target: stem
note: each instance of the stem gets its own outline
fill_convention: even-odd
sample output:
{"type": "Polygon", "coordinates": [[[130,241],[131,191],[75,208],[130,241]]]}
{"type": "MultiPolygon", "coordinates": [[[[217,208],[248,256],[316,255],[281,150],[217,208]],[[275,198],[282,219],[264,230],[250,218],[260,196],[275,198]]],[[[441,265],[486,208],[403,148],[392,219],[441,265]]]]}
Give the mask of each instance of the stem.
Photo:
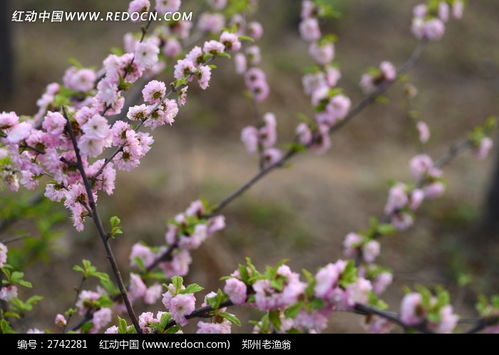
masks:
{"type": "MultiPolygon", "coordinates": [[[[77,289],[76,290],[76,294],[73,302],[73,306],[77,303],[78,299],[79,296],[82,290],[86,278],[87,277],[83,276],[77,289]]],[[[63,333],[66,333],[67,329],[68,326],[72,317],[73,313],[70,313],[66,322],[66,326],[64,328],[63,333]]]]}
{"type": "MultiPolygon", "coordinates": [[[[377,90],[362,100],[352,109],[349,112],[345,118],[330,129],[329,133],[332,134],[339,130],[371,104],[381,94],[394,84],[400,76],[404,74],[416,64],[428,42],[424,39],[418,43],[418,45],[409,58],[401,67],[398,71],[396,79],[392,81],[386,81],[379,86],[377,90]]],[[[260,171],[240,187],[222,200],[208,216],[205,217],[209,218],[221,212],[224,208],[276,168],[281,167],[289,160],[299,152],[291,148],[287,152],[280,160],[269,166],[259,170],[260,171]]],[[[158,260],[162,259],[167,252],[172,253],[167,250],[164,254],[159,257],[153,265],[159,264],[158,260]]]]}
{"type": "Polygon", "coordinates": [[[114,275],[119,287],[122,298],[126,306],[129,315],[138,333],[141,333],[141,328],[139,327],[139,323],[127,294],[127,291],[125,286],[113,252],[109,243],[108,237],[104,230],[100,217],[97,210],[90,183],[85,171],[80,153],[77,142],[71,127],[70,121],[64,108],[62,109],[67,122],[66,129],[71,139],[77,160],[77,166],[83,181],[88,198],[89,205],[92,213],[91,216],[93,220],[106,251],[107,257],[111,265],[114,275]]]}

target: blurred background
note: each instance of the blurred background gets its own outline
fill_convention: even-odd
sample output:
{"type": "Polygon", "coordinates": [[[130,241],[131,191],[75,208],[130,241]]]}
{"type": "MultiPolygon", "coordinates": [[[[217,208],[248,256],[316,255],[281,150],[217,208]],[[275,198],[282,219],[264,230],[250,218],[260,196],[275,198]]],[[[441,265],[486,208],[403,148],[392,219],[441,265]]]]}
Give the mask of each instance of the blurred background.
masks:
{"type": "MultiPolygon", "coordinates": [[[[227,227],[194,252],[189,281],[195,281],[210,290],[223,287],[219,277],[230,273],[249,255],[259,269],[285,258],[294,270],[306,268],[312,271],[343,256],[341,242],[347,233],[367,227],[369,215],[381,216],[390,180],[411,181],[407,161],[422,150],[407,112],[415,109],[431,129],[433,135],[423,151],[436,158],[446,153],[449,146],[465,137],[470,129],[498,111],[499,71],[499,3],[494,0],[471,1],[463,20],[450,22],[442,40],[429,45],[415,69],[410,72],[409,81],[419,89],[419,95],[409,102],[404,99],[403,85],[398,84],[388,92],[386,103],[373,105],[333,137],[331,150],[321,157],[307,152],[292,161],[292,165],[271,174],[225,210],[227,227]]],[[[257,170],[257,157],[247,155],[239,139],[241,129],[255,121],[252,103],[243,94],[243,79],[235,75],[232,62],[221,59],[208,91],[191,90],[187,106],[181,111],[173,127],[164,127],[154,132],[155,144],[137,170],[118,173],[117,188],[112,197],[100,197],[100,210],[105,219],[116,214],[123,222],[124,235],[113,246],[123,271],[128,269],[128,255],[132,245],[140,239],[153,246],[164,243],[166,220],[185,209],[192,200],[202,197],[215,204],[251,177],[257,170]]],[[[393,310],[398,310],[403,286],[443,284],[452,292],[454,304],[462,316],[472,315],[477,294],[498,292],[497,197],[488,193],[493,182],[495,153],[485,161],[479,161],[467,151],[444,170],[449,186],[443,198],[426,203],[418,213],[415,227],[384,239],[379,263],[393,269],[396,281],[384,295],[393,310]]],[[[1,60],[4,68],[8,63],[7,39],[11,37],[12,59],[11,81],[3,69],[0,110],[32,115],[36,112],[35,102],[49,82],[60,82],[71,56],[86,66],[99,66],[111,47],[121,47],[124,32],[138,30],[137,25],[126,23],[91,22],[57,23],[10,23],[11,10],[123,11],[128,7],[128,0],[97,1],[15,0],[2,10],[3,23],[1,60]]],[[[21,330],[30,327],[51,328],[53,317],[71,306],[80,276],[70,269],[83,258],[89,259],[101,269],[109,272],[102,246],[90,221],[82,234],[72,228],[67,211],[48,201],[44,206],[46,218],[20,220],[2,233],[1,239],[29,232],[35,238],[10,244],[15,262],[25,265],[27,277],[35,286],[33,290],[45,298],[27,318],[17,322],[21,330]],[[44,228],[53,223],[58,235],[44,238],[44,228]]],[[[344,74],[340,84],[355,104],[363,97],[357,83],[365,69],[387,59],[401,66],[417,44],[410,32],[412,8],[419,1],[377,0],[333,0],[342,14],[342,19],[329,21],[326,27],[340,37],[336,45],[336,58],[344,74]]],[[[280,142],[284,144],[292,138],[298,113],[312,114],[308,99],[302,94],[301,77],[305,66],[312,64],[305,44],[298,35],[300,0],[262,1],[252,18],[262,22],[266,31],[261,41],[263,64],[271,89],[270,97],[260,107],[260,112],[274,112],[277,117],[280,142]]],[[[328,332],[362,332],[359,316],[338,313],[331,317],[328,332]]],[[[4,218],[20,210],[13,201],[29,201],[33,193],[13,194],[2,190],[0,210],[4,218]]],[[[234,311],[244,320],[258,317],[240,308],[234,311]]],[[[30,217],[34,212],[28,208],[20,212],[30,217]]],[[[251,331],[247,323],[236,331],[251,331]]],[[[170,71],[159,80],[171,81],[170,71]]],[[[32,290],[23,290],[22,298],[31,295],[32,290]]]]}

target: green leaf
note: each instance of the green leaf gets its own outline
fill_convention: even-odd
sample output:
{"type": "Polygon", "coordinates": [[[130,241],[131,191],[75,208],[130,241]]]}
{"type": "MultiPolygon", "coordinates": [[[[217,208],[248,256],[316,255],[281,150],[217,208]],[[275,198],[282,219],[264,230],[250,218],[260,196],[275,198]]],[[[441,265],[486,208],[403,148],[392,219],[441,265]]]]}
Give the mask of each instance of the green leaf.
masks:
{"type": "Polygon", "coordinates": [[[287,308],[284,313],[287,319],[288,318],[295,318],[299,313],[303,306],[303,302],[299,302],[287,308]]]}
{"type": "Polygon", "coordinates": [[[175,325],[171,327],[164,333],[169,334],[174,334],[178,332],[180,329],[181,331],[181,327],[177,325],[175,325]]]}
{"type": "Polygon", "coordinates": [[[110,219],[111,230],[110,234],[112,238],[114,238],[119,234],[123,234],[122,230],[121,229],[121,222],[120,218],[116,216],[112,216],[110,219]]]}
{"type": "Polygon", "coordinates": [[[72,57],[68,59],[68,63],[73,66],[79,69],[83,68],[83,66],[76,58],[72,57]]]}
{"type": "Polygon", "coordinates": [[[2,334],[10,334],[15,333],[11,327],[9,322],[7,320],[3,319],[1,319],[0,322],[0,327],[2,334]]]}
{"type": "Polygon", "coordinates": [[[80,328],[81,332],[84,333],[88,333],[93,327],[93,322],[89,321],[90,322],[85,322],[80,328]]]}
{"type": "Polygon", "coordinates": [[[239,319],[233,314],[226,312],[223,312],[216,314],[228,320],[232,323],[238,326],[241,326],[241,323],[239,319]]]}
{"type": "Polygon", "coordinates": [[[127,332],[127,324],[126,320],[118,316],[118,330],[119,334],[126,334],[127,332]]]}
{"type": "Polygon", "coordinates": [[[162,314],[159,325],[159,331],[162,332],[164,331],[167,325],[171,320],[171,314],[168,312],[166,312],[162,314]]]}
{"type": "Polygon", "coordinates": [[[270,321],[275,328],[276,330],[280,330],[281,326],[280,311],[276,310],[274,310],[268,312],[269,318],[270,321]]]}
{"type": "Polygon", "coordinates": [[[185,288],[186,289],[180,292],[181,293],[186,294],[199,292],[203,290],[204,288],[199,285],[195,283],[191,284],[190,284],[185,288]]]}
{"type": "Polygon", "coordinates": [[[241,279],[244,283],[248,283],[247,282],[249,278],[248,270],[247,269],[245,265],[239,264],[238,269],[241,279]]]}
{"type": "Polygon", "coordinates": [[[176,293],[178,293],[180,292],[183,285],[183,278],[180,276],[174,276],[173,278],[172,276],[171,282],[175,288],[176,293]]]}
{"type": "Polygon", "coordinates": [[[339,284],[344,288],[349,285],[356,281],[357,277],[357,271],[353,261],[349,260],[345,268],[345,269],[341,275],[340,279],[339,284]]]}
{"type": "Polygon", "coordinates": [[[391,235],[395,233],[396,232],[396,228],[391,224],[380,224],[377,229],[378,233],[384,236],[391,235]]]}
{"type": "Polygon", "coordinates": [[[134,260],[136,263],[141,272],[143,273],[147,271],[144,264],[142,259],[138,256],[134,258],[134,260]]]}

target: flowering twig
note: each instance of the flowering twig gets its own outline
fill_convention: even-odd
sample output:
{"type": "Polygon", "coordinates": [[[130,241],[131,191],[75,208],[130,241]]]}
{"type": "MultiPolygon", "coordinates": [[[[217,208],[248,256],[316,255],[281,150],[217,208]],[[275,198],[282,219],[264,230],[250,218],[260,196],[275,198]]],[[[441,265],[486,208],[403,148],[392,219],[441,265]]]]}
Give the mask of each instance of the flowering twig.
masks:
{"type": "Polygon", "coordinates": [[[77,142],[73,132],[69,118],[64,108],[63,109],[63,114],[67,121],[66,130],[70,137],[75,153],[77,161],[77,167],[82,178],[88,199],[89,206],[91,210],[91,216],[97,229],[99,235],[104,245],[108,259],[110,263],[117,283],[120,290],[121,296],[124,302],[131,320],[135,327],[137,332],[141,332],[137,318],[127,294],[127,291],[125,286],[113,252],[110,245],[108,236],[105,232],[99,215],[96,206],[90,183],[85,171],[77,142]]]}

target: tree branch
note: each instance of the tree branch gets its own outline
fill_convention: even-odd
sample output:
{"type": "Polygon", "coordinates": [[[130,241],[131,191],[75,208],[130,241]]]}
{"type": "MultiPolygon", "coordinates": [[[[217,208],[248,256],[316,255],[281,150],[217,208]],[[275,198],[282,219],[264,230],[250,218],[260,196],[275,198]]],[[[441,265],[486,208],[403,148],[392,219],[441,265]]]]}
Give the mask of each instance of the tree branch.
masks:
{"type": "Polygon", "coordinates": [[[136,328],[139,334],[141,331],[137,318],[127,294],[127,291],[125,286],[113,252],[109,243],[109,240],[105,232],[99,215],[96,206],[91,187],[90,182],[86,174],[76,139],[70,123],[70,121],[64,108],[63,109],[63,114],[67,121],[66,129],[71,139],[77,160],[77,167],[83,181],[88,198],[89,205],[92,213],[91,216],[93,220],[106,251],[107,257],[110,263],[121,293],[122,298],[126,306],[127,310],[132,322],[136,328]]]}

